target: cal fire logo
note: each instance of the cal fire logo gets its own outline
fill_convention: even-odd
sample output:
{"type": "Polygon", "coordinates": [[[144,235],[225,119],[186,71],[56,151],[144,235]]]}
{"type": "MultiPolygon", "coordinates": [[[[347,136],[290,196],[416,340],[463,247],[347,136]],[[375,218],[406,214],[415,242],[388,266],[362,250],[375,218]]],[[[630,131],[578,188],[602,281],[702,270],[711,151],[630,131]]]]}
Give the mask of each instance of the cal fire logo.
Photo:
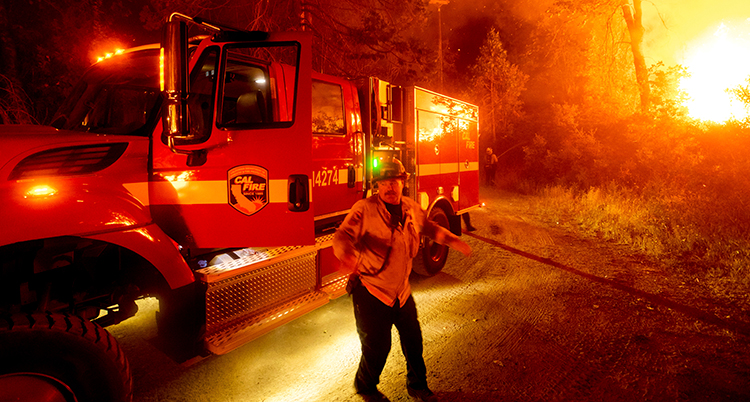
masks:
{"type": "Polygon", "coordinates": [[[251,215],[261,210],[264,206],[268,204],[268,172],[265,168],[255,165],[242,165],[231,169],[228,173],[229,197],[229,201],[230,205],[240,212],[247,215],[251,215]]]}

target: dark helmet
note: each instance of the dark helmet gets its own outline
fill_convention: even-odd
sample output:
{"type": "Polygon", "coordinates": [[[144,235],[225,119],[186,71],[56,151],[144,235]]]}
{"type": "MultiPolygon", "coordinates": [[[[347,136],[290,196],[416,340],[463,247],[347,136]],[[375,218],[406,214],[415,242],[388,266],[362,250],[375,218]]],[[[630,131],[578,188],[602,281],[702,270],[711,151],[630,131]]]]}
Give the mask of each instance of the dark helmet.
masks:
{"type": "Polygon", "coordinates": [[[373,181],[377,182],[377,181],[389,179],[401,179],[405,180],[408,178],[408,174],[405,169],[401,161],[396,158],[393,158],[389,161],[385,161],[381,162],[378,166],[374,168],[373,175],[373,181]]]}

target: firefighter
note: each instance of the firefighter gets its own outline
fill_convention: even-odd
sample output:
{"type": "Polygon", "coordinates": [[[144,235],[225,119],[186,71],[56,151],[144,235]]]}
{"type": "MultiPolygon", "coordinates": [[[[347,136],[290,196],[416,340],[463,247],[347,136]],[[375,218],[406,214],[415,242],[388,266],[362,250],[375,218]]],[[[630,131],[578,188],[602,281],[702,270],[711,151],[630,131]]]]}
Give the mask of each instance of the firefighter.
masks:
{"type": "Polygon", "coordinates": [[[498,161],[497,156],[493,152],[492,148],[487,147],[486,151],[484,168],[485,172],[485,184],[489,186],[493,184],[494,182],[498,161]]]}
{"type": "Polygon", "coordinates": [[[468,212],[466,212],[461,215],[465,225],[467,231],[470,232],[475,231],[476,229],[471,223],[470,216],[468,212]]]}
{"type": "Polygon", "coordinates": [[[356,324],[361,343],[361,358],[355,378],[355,389],[365,400],[387,400],[376,388],[391,347],[391,329],[394,324],[399,332],[402,350],[407,362],[407,391],[415,400],[430,401],[438,400],[428,387],[423,356],[422,334],[409,281],[413,259],[419,251],[420,236],[425,235],[468,256],[472,253],[470,246],[446,229],[427,219],[425,213],[415,201],[402,195],[407,174],[401,162],[395,158],[391,161],[383,163],[373,179],[378,183],[378,194],[356,202],[334,235],[333,246],[335,255],[341,262],[343,269],[351,273],[347,289],[352,296],[356,324]]]}

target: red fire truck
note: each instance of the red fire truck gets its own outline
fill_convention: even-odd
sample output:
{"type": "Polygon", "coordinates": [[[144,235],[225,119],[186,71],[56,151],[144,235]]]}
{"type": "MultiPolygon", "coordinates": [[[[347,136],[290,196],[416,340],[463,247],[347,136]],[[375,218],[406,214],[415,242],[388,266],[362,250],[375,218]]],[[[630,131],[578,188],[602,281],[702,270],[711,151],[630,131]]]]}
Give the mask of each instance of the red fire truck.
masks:
{"type": "MultiPolygon", "coordinates": [[[[221,355],[345,293],[345,278],[331,249],[332,234],[354,202],[377,191],[369,180],[380,161],[397,156],[411,174],[405,193],[419,202],[433,220],[460,235],[460,216],[478,206],[477,106],[417,87],[401,87],[373,78],[349,80],[311,71],[311,38],[305,33],[246,32],[174,13],[167,22],[162,44],[131,49],[92,65],[60,109],[50,126],[0,126],[0,223],[0,393],[11,400],[39,400],[41,395],[51,395],[55,401],[118,401],[132,398],[129,365],[115,339],[103,328],[135,315],[139,298],[156,297],[159,301],[157,320],[160,335],[186,354],[201,350],[221,355]],[[188,38],[188,28],[204,28],[210,35],[188,38]]],[[[449,249],[425,240],[414,267],[417,274],[432,275],[443,269],[449,249]]]]}

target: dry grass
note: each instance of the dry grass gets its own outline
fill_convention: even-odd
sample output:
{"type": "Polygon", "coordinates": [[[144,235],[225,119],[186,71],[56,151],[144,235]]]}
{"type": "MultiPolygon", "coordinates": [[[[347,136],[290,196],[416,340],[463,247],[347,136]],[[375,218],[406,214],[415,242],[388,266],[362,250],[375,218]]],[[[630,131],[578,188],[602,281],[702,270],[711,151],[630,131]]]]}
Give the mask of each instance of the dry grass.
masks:
{"type": "Polygon", "coordinates": [[[732,296],[745,294],[750,283],[750,225],[742,219],[743,213],[736,208],[719,205],[718,200],[696,199],[665,190],[645,197],[613,185],[604,188],[592,188],[584,192],[578,192],[558,186],[545,188],[539,192],[537,209],[549,221],[564,222],[576,230],[590,236],[629,245],[634,251],[694,275],[700,275],[709,281],[715,293],[732,296]]]}

